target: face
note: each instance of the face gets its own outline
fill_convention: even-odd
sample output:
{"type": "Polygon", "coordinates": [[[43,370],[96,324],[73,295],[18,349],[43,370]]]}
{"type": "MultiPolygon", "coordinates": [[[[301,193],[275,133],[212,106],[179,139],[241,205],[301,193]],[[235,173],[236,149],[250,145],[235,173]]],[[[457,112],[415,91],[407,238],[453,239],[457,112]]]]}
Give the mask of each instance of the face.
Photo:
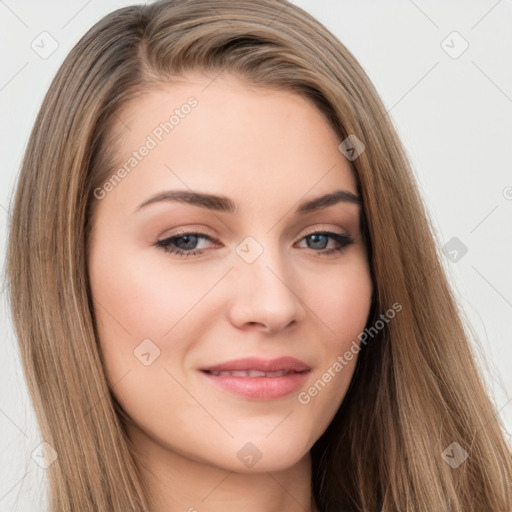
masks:
{"type": "Polygon", "coordinates": [[[332,420],[344,397],[356,365],[358,334],[364,329],[370,308],[372,288],[366,250],[359,228],[361,207],[356,200],[356,181],[349,163],[337,148],[341,142],[322,115],[304,98],[288,91],[251,88],[232,77],[212,79],[198,74],[147,93],[121,112],[118,130],[125,128],[116,151],[118,165],[114,174],[94,192],[97,199],[88,264],[96,319],[107,377],[117,399],[130,418],[129,433],[138,446],[160,458],[176,457],[240,472],[281,470],[302,460],[332,420]],[[311,203],[314,199],[341,191],[334,200],[311,203]],[[352,349],[351,360],[341,356],[352,349]]]}

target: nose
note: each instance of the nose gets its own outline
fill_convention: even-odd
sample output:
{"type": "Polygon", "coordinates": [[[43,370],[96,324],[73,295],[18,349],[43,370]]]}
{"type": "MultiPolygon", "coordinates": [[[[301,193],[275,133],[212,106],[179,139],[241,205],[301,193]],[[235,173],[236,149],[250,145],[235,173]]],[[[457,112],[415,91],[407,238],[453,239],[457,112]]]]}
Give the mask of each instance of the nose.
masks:
{"type": "Polygon", "coordinates": [[[271,251],[266,247],[261,255],[253,262],[249,263],[240,258],[235,264],[235,268],[230,272],[228,313],[231,323],[239,329],[248,330],[260,330],[266,333],[274,333],[298,324],[305,318],[305,308],[304,303],[300,296],[300,284],[289,265],[284,264],[283,256],[276,250],[271,251]]]}

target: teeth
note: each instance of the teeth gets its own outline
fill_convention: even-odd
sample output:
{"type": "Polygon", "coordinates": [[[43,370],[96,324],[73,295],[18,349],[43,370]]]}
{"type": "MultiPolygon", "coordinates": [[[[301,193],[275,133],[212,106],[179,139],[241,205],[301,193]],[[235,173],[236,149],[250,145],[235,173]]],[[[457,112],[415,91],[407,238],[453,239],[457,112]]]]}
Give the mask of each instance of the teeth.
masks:
{"type": "Polygon", "coordinates": [[[238,372],[241,373],[248,373],[248,376],[251,377],[263,377],[267,376],[265,372],[262,371],[250,370],[247,372],[238,372]]]}
{"type": "Polygon", "coordinates": [[[267,372],[264,374],[268,377],[279,377],[284,375],[288,373],[290,373],[286,371],[282,370],[281,371],[271,372],[267,372]]]}
{"type": "Polygon", "coordinates": [[[280,377],[286,375],[291,372],[283,370],[272,372],[266,372],[254,370],[245,370],[243,371],[210,371],[210,373],[216,376],[228,376],[251,377],[280,377]]]}

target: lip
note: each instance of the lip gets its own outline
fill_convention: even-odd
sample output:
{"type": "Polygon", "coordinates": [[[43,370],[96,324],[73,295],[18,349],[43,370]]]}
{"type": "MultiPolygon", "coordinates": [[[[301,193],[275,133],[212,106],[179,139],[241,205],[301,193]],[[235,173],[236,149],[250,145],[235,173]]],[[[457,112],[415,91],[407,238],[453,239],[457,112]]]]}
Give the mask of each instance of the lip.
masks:
{"type": "Polygon", "coordinates": [[[278,358],[269,360],[256,357],[251,357],[233,360],[207,367],[201,368],[202,371],[233,371],[254,370],[266,372],[272,372],[284,370],[300,372],[307,371],[311,369],[309,365],[302,361],[293,357],[285,356],[278,358]]]}
{"type": "Polygon", "coordinates": [[[213,383],[224,390],[237,395],[256,400],[270,400],[282,398],[292,393],[302,386],[309,375],[311,368],[304,362],[292,357],[285,357],[269,360],[253,357],[234,360],[200,369],[201,373],[213,383]],[[239,371],[247,371],[254,370],[262,372],[270,372],[283,371],[290,372],[282,376],[253,376],[215,375],[208,372],[239,371]]]}

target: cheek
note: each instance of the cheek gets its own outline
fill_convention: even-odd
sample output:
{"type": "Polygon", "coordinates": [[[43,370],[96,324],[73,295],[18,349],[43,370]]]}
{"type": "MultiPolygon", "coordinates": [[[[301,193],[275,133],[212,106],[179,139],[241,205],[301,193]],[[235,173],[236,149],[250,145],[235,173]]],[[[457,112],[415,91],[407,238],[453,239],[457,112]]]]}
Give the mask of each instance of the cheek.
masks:
{"type": "Polygon", "coordinates": [[[329,288],[315,294],[315,306],[311,308],[316,312],[321,323],[325,328],[321,331],[325,334],[321,339],[321,360],[307,385],[298,396],[298,403],[309,411],[309,417],[315,420],[310,429],[318,436],[326,429],[342,402],[352,379],[358,357],[360,344],[359,336],[365,329],[370,309],[373,287],[366,259],[359,255],[341,271],[337,270],[327,279],[322,279],[321,283],[328,284],[329,288]]]}
{"type": "Polygon", "coordinates": [[[155,410],[172,403],[174,407],[185,407],[189,398],[173,378],[183,379],[173,370],[186,360],[187,355],[201,339],[218,316],[212,313],[212,303],[205,296],[215,285],[225,270],[208,268],[187,271],[183,265],[171,264],[158,253],[158,258],[151,253],[157,249],[150,249],[142,257],[140,251],[123,251],[116,249],[122,245],[105,239],[98,246],[98,251],[90,254],[90,280],[96,321],[105,371],[118,399],[134,418],[144,421],[143,417],[137,418],[138,414],[145,410],[144,404],[153,404],[152,413],[156,420],[155,410]]]}
{"type": "Polygon", "coordinates": [[[354,341],[366,325],[371,304],[373,285],[371,280],[369,266],[364,254],[356,253],[350,260],[345,262],[339,267],[333,268],[331,272],[326,272],[315,284],[316,293],[309,293],[312,303],[311,309],[315,312],[320,323],[326,328],[322,331],[326,334],[325,341],[329,352],[343,350],[354,341]]]}
{"type": "MultiPolygon", "coordinates": [[[[117,399],[137,424],[145,424],[150,416],[155,424],[162,420],[161,428],[165,430],[168,420],[164,413],[166,404],[172,404],[172,410],[190,408],[189,397],[181,391],[178,383],[173,378],[175,373],[168,361],[179,361],[186,350],[187,336],[180,338],[182,323],[187,325],[187,314],[205,292],[206,283],[200,284],[201,276],[186,273],[178,266],[148,264],[138,255],[116,249],[117,244],[103,240],[99,251],[91,254],[89,269],[95,316],[103,359],[108,380],[117,399]]],[[[181,376],[175,375],[181,382],[181,376]]]]}
{"type": "Polygon", "coordinates": [[[180,322],[215,282],[215,276],[207,276],[197,272],[185,272],[180,265],[167,265],[165,259],[152,260],[148,257],[143,257],[135,250],[132,254],[115,250],[115,244],[109,247],[105,244],[103,251],[92,255],[90,262],[91,287],[94,300],[94,308],[99,330],[104,333],[104,338],[114,343],[118,341],[124,344],[127,338],[136,344],[147,338],[160,340],[180,322]]]}

